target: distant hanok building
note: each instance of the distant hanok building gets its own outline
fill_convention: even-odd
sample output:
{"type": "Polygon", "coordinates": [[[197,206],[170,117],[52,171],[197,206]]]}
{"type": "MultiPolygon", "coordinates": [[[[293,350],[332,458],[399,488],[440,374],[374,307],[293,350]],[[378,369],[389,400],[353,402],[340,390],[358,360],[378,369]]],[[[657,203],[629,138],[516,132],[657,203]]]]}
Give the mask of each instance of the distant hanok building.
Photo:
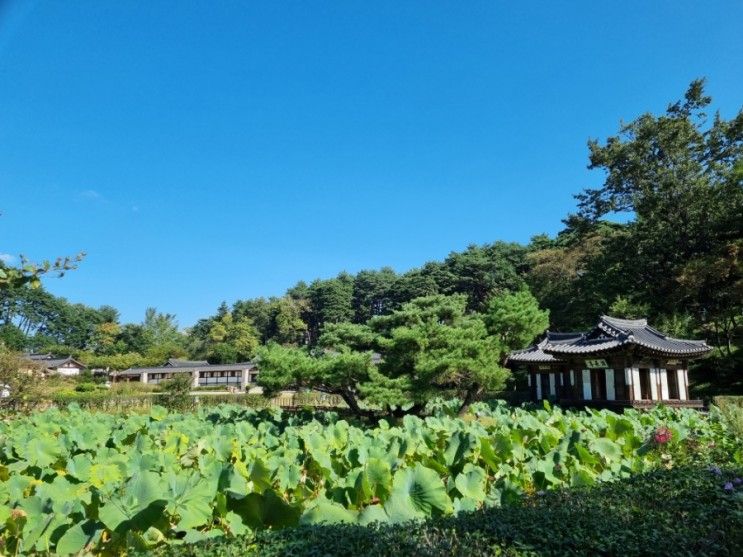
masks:
{"type": "Polygon", "coordinates": [[[86,369],[85,365],[75,359],[71,356],[65,357],[55,357],[51,354],[29,354],[25,358],[30,361],[45,374],[56,374],[66,376],[74,376],[79,375],[82,371],[86,369]]]}
{"type": "Polygon", "coordinates": [[[689,399],[688,364],[690,360],[706,355],[711,349],[704,341],[677,339],[664,334],[649,326],[646,319],[631,320],[602,316],[596,326],[590,332],[564,333],[548,332],[545,338],[536,345],[510,354],[508,360],[509,367],[526,371],[531,399],[535,401],[549,399],[568,406],[585,405],[605,407],[648,407],[660,402],[672,406],[702,407],[702,401],[689,399]]]}
{"type": "Polygon", "coordinates": [[[206,361],[195,361],[176,359],[169,359],[164,366],[152,367],[130,368],[126,370],[112,373],[113,382],[120,382],[133,381],[148,384],[158,384],[173,378],[179,374],[186,374],[190,375],[193,387],[233,387],[239,390],[249,390],[257,387],[256,381],[258,372],[256,365],[250,362],[231,364],[210,364],[206,361]]]}

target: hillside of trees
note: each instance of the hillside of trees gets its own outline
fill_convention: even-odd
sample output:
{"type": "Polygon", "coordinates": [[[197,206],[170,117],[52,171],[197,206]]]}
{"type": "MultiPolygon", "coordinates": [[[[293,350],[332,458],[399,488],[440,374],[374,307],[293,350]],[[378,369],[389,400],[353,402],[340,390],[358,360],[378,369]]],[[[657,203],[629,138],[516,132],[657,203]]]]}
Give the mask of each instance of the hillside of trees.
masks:
{"type": "Polygon", "coordinates": [[[452,297],[463,302],[463,315],[488,315],[491,300],[505,294],[529,291],[549,314],[549,328],[559,331],[589,328],[602,312],[622,317],[647,316],[656,327],[675,336],[707,339],[716,349],[713,355],[698,364],[697,381],[713,384],[704,388],[743,391],[743,384],[734,372],[742,369],[743,321],[743,110],[728,121],[714,111],[701,79],[690,85],[683,99],[670,105],[663,115],[644,114],[621,126],[616,136],[589,142],[589,167],[604,174],[602,187],[578,192],[576,213],[565,216],[563,230],[554,237],[536,235],[527,245],[501,242],[469,247],[401,274],[388,267],[297,283],[282,296],[239,300],[230,306],[225,304],[187,330],[180,330],[174,316],[149,308],[141,323],[122,324],[114,307],[93,308],[69,302],[27,282],[0,289],[0,341],[11,349],[73,354],[92,366],[119,369],[140,365],[157,365],[169,356],[205,358],[214,363],[250,360],[263,345],[316,348],[337,324],[365,325],[375,318],[399,312],[421,297],[452,297]]]}

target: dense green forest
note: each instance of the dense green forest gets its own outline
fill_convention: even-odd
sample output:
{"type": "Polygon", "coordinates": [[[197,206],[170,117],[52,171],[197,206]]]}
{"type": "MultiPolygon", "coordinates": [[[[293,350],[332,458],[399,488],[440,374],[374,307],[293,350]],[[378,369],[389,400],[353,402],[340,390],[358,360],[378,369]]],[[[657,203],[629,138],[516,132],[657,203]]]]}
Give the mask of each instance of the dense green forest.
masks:
{"type": "MultiPolygon", "coordinates": [[[[530,292],[549,317],[549,328],[560,331],[588,328],[602,312],[625,317],[647,316],[656,327],[675,336],[705,338],[717,348],[712,356],[698,364],[697,383],[705,381],[720,389],[742,389],[733,372],[741,367],[743,336],[743,109],[729,121],[713,111],[711,98],[705,94],[703,79],[691,83],[683,99],[670,104],[663,115],[643,114],[630,123],[622,123],[616,136],[589,141],[589,167],[604,175],[603,185],[577,193],[577,212],[564,217],[564,229],[555,236],[535,235],[527,245],[502,242],[469,247],[401,274],[388,267],[298,283],[279,297],[249,299],[221,305],[214,314],[182,332],[173,316],[149,308],[141,323],[121,323],[115,307],[92,308],[57,297],[27,281],[17,281],[0,290],[0,339],[9,349],[72,353],[92,366],[118,369],[139,365],[157,365],[170,356],[186,356],[224,363],[251,359],[261,349],[264,356],[289,357],[289,351],[278,355],[279,347],[315,348],[385,349],[386,358],[400,347],[389,347],[395,334],[382,332],[384,320],[414,311],[413,299],[437,300],[441,307],[456,307],[447,334],[488,337],[488,320],[499,313],[492,303],[516,303],[508,295],[522,298],[505,313],[531,312],[524,334],[500,340],[498,356],[541,333],[547,323],[525,294],[530,292]],[[358,337],[372,330],[378,338],[364,342],[358,337]],[[470,316],[479,316],[481,325],[472,325],[470,316]]],[[[438,349],[452,349],[443,340],[438,349]]]]}

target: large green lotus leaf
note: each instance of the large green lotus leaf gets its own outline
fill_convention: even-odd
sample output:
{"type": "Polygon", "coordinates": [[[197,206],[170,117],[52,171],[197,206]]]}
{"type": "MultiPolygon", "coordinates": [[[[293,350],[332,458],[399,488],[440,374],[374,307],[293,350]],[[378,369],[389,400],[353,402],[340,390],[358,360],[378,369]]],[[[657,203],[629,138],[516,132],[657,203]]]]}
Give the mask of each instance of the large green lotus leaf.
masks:
{"type": "Polygon", "coordinates": [[[164,498],[167,502],[166,509],[170,515],[180,517],[177,527],[178,530],[185,530],[204,525],[212,519],[213,510],[211,504],[215,498],[216,490],[216,483],[203,478],[197,473],[188,474],[184,473],[177,474],[171,471],[164,478],[164,498]]]}
{"type": "Polygon", "coordinates": [[[596,456],[590,451],[581,443],[575,443],[572,448],[578,461],[582,464],[589,467],[593,468],[598,464],[598,460],[596,456]]]}
{"type": "Polygon", "coordinates": [[[65,531],[56,544],[55,553],[59,555],[77,554],[87,547],[91,547],[98,543],[104,530],[103,525],[96,521],[89,520],[74,525],[65,531]]]}
{"type": "Polygon", "coordinates": [[[153,472],[142,472],[132,477],[124,487],[121,494],[112,496],[106,500],[104,505],[99,509],[99,519],[111,530],[126,530],[130,523],[141,531],[154,524],[163,512],[166,502],[166,498],[162,492],[160,476],[153,472]]]}
{"type": "Polygon", "coordinates": [[[261,459],[253,459],[248,466],[249,488],[250,486],[254,492],[261,493],[272,486],[271,471],[265,465],[261,459]]]}
{"type": "Polygon", "coordinates": [[[160,460],[155,452],[144,452],[134,451],[128,460],[126,470],[128,475],[132,475],[139,472],[149,470],[156,471],[160,466],[160,460]]]}
{"type": "Polygon", "coordinates": [[[20,474],[15,474],[10,476],[8,480],[3,483],[8,492],[8,500],[11,505],[23,499],[33,480],[31,477],[20,474]]]}
{"type": "Polygon", "coordinates": [[[544,488],[561,484],[563,481],[555,476],[555,462],[550,457],[536,461],[534,464],[534,478],[535,482],[539,487],[544,488]]]}
{"type": "Polygon", "coordinates": [[[321,467],[327,471],[332,472],[332,462],[330,456],[330,449],[324,437],[318,433],[314,432],[304,437],[305,445],[306,449],[312,457],[321,467]]]}
{"type": "Polygon", "coordinates": [[[593,485],[596,481],[596,474],[586,467],[577,464],[573,470],[571,470],[570,479],[571,486],[578,487],[593,485]]]}
{"type": "Polygon", "coordinates": [[[301,480],[301,467],[297,464],[293,462],[283,463],[278,465],[275,475],[275,479],[277,482],[280,489],[284,491],[290,491],[295,489],[299,484],[301,480]]]}
{"type": "Polygon", "coordinates": [[[245,476],[238,471],[234,466],[231,466],[223,473],[221,485],[223,490],[233,498],[241,498],[246,496],[249,492],[248,482],[245,476]]]}
{"type": "Polygon", "coordinates": [[[34,549],[41,552],[50,551],[54,543],[61,535],[68,518],[65,514],[53,512],[50,500],[43,501],[40,497],[32,496],[21,502],[20,507],[26,514],[22,532],[22,542],[23,552],[30,552],[34,549]]]}
{"type": "Polygon", "coordinates": [[[160,447],[162,451],[173,454],[179,457],[183,456],[189,448],[189,438],[180,431],[171,430],[164,435],[163,438],[164,446],[160,447]]]}
{"type": "Polygon", "coordinates": [[[239,514],[238,514],[233,511],[228,511],[225,516],[224,520],[229,530],[229,533],[235,536],[241,536],[246,534],[251,530],[243,521],[239,514]]]}
{"type": "Polygon", "coordinates": [[[108,488],[115,487],[123,478],[122,472],[118,466],[114,464],[100,463],[95,463],[90,467],[89,474],[89,482],[95,487],[100,489],[105,487],[108,488]]]}
{"type": "Polygon", "coordinates": [[[223,461],[227,461],[231,457],[232,453],[232,440],[227,437],[221,437],[211,441],[211,446],[218,458],[223,461]]]}
{"type": "Polygon", "coordinates": [[[525,461],[529,455],[530,456],[527,450],[525,442],[526,437],[524,433],[516,429],[512,429],[509,436],[511,440],[511,449],[512,453],[511,458],[516,462],[525,461]]]}
{"type": "Polygon", "coordinates": [[[470,449],[474,439],[466,433],[458,432],[450,437],[443,455],[444,461],[449,468],[459,468],[466,454],[470,449]]]}
{"type": "Polygon", "coordinates": [[[390,467],[386,461],[375,458],[370,458],[367,462],[362,472],[359,476],[362,491],[366,500],[377,496],[383,502],[389,497],[392,480],[392,475],[390,467]]]}
{"type": "Polygon", "coordinates": [[[87,485],[78,483],[74,484],[70,482],[63,476],[58,476],[50,483],[43,483],[37,486],[35,494],[42,499],[49,499],[52,503],[52,511],[63,514],[69,514],[77,512],[84,513],[83,503],[87,504],[91,504],[91,493],[87,485]]]}
{"type": "Polygon", "coordinates": [[[481,502],[485,499],[486,493],[486,483],[487,477],[485,471],[481,468],[468,462],[460,474],[456,478],[455,485],[460,494],[477,502],[481,502]]]}
{"type": "Polygon", "coordinates": [[[497,471],[499,467],[499,458],[494,449],[491,440],[485,437],[480,439],[480,456],[487,466],[493,471],[497,471]]]}
{"type": "Polygon", "coordinates": [[[157,405],[153,405],[151,409],[149,414],[150,418],[154,421],[161,421],[165,419],[168,415],[167,409],[161,406],[157,405]]]}
{"type": "Polygon", "coordinates": [[[228,499],[227,503],[229,510],[239,515],[246,526],[255,529],[270,527],[275,529],[297,525],[302,511],[299,506],[289,504],[272,490],[266,490],[263,494],[251,493],[241,499],[228,499]]]}
{"type": "Polygon", "coordinates": [[[303,513],[300,519],[300,524],[340,523],[355,523],[357,520],[357,513],[351,511],[336,503],[329,500],[324,497],[320,497],[303,513]]]}
{"type": "Polygon", "coordinates": [[[23,451],[23,456],[28,463],[33,466],[37,466],[43,468],[51,465],[61,456],[62,450],[55,438],[43,437],[45,438],[35,438],[30,440],[23,451]]]}
{"type": "Polygon", "coordinates": [[[220,538],[224,536],[224,532],[220,529],[213,529],[205,532],[197,530],[190,530],[186,531],[186,535],[182,538],[182,543],[190,545],[212,539],[220,538]]]}
{"type": "Polygon", "coordinates": [[[619,416],[607,415],[606,419],[608,427],[607,432],[608,437],[613,440],[627,436],[627,434],[634,435],[634,426],[631,420],[627,418],[619,416]]]}
{"type": "Polygon", "coordinates": [[[372,523],[387,523],[390,519],[382,506],[378,504],[374,504],[366,507],[359,513],[358,520],[359,524],[366,526],[372,523]]]}
{"type": "Polygon", "coordinates": [[[452,502],[447,494],[444,483],[435,471],[417,464],[415,468],[400,469],[394,474],[392,493],[385,505],[385,509],[393,522],[398,522],[411,519],[430,516],[436,512],[444,513],[452,511],[452,502]]]}
{"type": "Polygon", "coordinates": [[[471,498],[467,497],[461,498],[456,498],[453,503],[454,514],[458,514],[461,512],[470,512],[478,510],[480,508],[481,502],[471,498]]]}
{"type": "Polygon", "coordinates": [[[333,446],[338,450],[345,448],[347,446],[348,440],[349,424],[344,420],[340,420],[334,424],[331,428],[329,428],[333,446]]]}
{"type": "Polygon", "coordinates": [[[607,463],[610,463],[621,458],[622,454],[621,447],[615,442],[606,438],[599,438],[592,441],[590,445],[591,450],[604,458],[607,463]]]}
{"type": "Polygon", "coordinates": [[[80,481],[85,482],[89,481],[90,477],[90,473],[93,462],[91,458],[88,454],[78,454],[68,460],[66,468],[68,474],[80,481]]]}

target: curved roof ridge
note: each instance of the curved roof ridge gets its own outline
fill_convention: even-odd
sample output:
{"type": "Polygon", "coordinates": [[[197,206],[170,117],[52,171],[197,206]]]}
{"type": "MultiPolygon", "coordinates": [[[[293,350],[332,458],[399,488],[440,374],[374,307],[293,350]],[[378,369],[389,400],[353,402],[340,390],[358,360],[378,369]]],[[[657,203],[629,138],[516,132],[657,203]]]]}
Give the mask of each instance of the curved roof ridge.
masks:
{"type": "Polygon", "coordinates": [[[646,318],[636,319],[629,319],[613,317],[608,315],[601,315],[600,319],[610,325],[617,327],[648,327],[648,322],[646,318]]]}

